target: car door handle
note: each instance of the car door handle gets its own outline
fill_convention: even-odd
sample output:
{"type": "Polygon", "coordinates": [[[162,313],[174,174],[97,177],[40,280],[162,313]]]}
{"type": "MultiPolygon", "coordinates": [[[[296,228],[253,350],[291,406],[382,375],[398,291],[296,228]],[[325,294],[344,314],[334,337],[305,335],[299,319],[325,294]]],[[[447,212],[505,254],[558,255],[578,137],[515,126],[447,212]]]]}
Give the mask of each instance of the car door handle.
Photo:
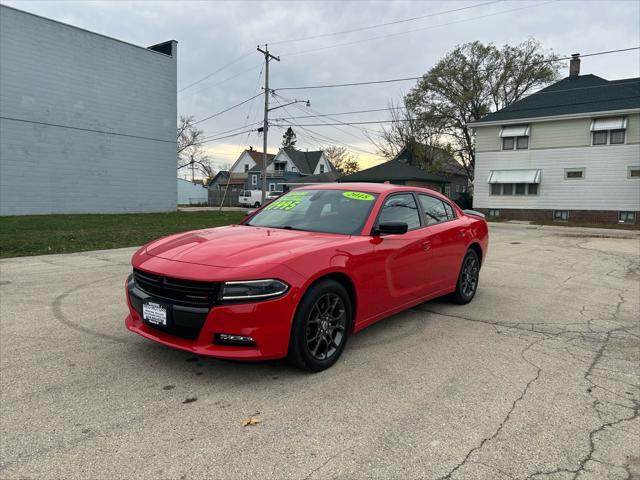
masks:
{"type": "Polygon", "coordinates": [[[422,248],[426,251],[428,251],[431,247],[431,243],[430,241],[426,241],[422,243],[422,248]]]}

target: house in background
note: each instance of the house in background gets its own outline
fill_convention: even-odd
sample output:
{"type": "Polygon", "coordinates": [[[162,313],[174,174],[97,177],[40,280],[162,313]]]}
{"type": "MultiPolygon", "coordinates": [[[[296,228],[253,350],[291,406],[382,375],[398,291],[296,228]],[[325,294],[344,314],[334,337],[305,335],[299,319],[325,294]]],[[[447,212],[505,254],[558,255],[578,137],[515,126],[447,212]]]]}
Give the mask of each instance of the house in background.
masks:
{"type": "MultiPolygon", "coordinates": [[[[256,151],[251,147],[242,152],[236,161],[228,171],[220,171],[209,184],[210,189],[215,190],[225,189],[228,185],[230,191],[239,191],[246,188],[248,176],[248,172],[258,166],[261,168],[263,160],[263,153],[256,151]]],[[[275,155],[267,152],[267,158],[268,162],[272,161],[275,155]]]]}
{"type": "Polygon", "coordinates": [[[208,200],[208,188],[199,183],[195,183],[185,179],[177,178],[177,205],[196,205],[207,204],[208,200]]]}
{"type": "MultiPolygon", "coordinates": [[[[320,150],[316,151],[302,151],[291,148],[281,148],[279,152],[275,156],[267,165],[267,191],[285,191],[289,189],[288,184],[297,179],[301,179],[308,176],[323,174],[334,170],[324,151],[320,150]]],[[[249,170],[245,189],[252,190],[262,190],[262,165],[259,163],[249,170]]]]}
{"type": "Polygon", "coordinates": [[[580,75],[580,58],[576,53],[570,63],[570,75],[552,85],[482,119],[471,124],[476,132],[476,150],[474,190],[474,208],[494,217],[527,220],[549,220],[591,223],[637,223],[640,210],[640,78],[610,81],[594,75],[580,75]]]}
{"type": "Polygon", "coordinates": [[[177,42],[170,41],[145,48],[0,4],[0,215],[67,213],[104,213],[170,211],[176,209],[176,136],[177,94],[176,90],[177,42]]]}

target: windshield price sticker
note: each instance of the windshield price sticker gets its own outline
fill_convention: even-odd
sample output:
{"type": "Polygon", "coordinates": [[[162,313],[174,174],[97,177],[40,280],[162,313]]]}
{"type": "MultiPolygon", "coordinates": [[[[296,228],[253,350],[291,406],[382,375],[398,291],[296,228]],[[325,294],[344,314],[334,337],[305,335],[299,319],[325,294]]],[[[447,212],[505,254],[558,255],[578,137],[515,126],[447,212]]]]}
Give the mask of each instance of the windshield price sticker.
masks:
{"type": "Polygon", "coordinates": [[[376,198],[374,196],[363,192],[347,191],[342,193],[342,195],[347,198],[355,200],[368,201],[372,201],[376,198]]]}
{"type": "Polygon", "coordinates": [[[281,199],[271,203],[265,207],[265,210],[291,210],[298,206],[302,200],[304,200],[308,192],[291,192],[281,199]]]}

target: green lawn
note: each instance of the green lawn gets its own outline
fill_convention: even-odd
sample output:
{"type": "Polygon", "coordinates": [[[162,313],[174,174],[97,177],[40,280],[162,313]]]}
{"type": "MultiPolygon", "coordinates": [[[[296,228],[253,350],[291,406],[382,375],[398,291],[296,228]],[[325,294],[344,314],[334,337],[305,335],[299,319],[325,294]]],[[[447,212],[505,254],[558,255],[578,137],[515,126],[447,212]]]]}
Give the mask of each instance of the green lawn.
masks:
{"type": "Polygon", "coordinates": [[[244,216],[244,212],[232,211],[221,212],[215,211],[199,211],[197,212],[181,212],[134,214],[89,214],[14,216],[0,217],[0,258],[106,249],[140,245],[159,237],[178,232],[238,223],[244,216]]]}

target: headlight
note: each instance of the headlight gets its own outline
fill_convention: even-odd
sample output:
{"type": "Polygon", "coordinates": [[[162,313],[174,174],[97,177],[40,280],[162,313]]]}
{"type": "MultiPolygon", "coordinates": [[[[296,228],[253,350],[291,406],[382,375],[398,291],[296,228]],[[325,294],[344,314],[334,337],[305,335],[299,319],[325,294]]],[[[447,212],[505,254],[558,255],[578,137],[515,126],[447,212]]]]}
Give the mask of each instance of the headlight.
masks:
{"type": "Polygon", "coordinates": [[[284,293],[288,290],[289,286],[285,283],[279,280],[273,279],[266,279],[262,280],[234,281],[224,283],[222,293],[221,300],[238,300],[263,299],[280,295],[284,293]]]}

